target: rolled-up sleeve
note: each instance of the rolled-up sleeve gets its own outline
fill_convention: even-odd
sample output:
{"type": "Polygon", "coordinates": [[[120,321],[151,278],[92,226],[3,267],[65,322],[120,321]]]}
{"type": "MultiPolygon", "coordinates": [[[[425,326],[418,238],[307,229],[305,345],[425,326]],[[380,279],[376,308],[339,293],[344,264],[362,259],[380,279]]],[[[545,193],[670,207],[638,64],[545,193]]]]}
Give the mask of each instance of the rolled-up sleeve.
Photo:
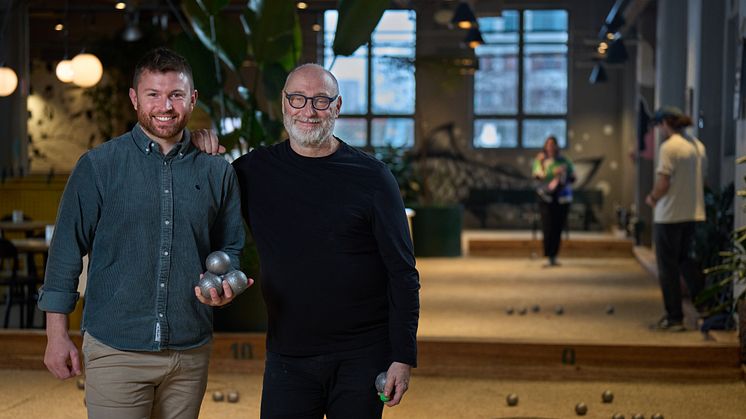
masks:
{"type": "Polygon", "coordinates": [[[50,247],[44,282],[38,298],[38,308],[43,311],[62,313],[72,312],[79,297],[77,290],[79,278],[82,270],[82,257],[89,253],[100,216],[102,197],[99,179],[90,156],[86,153],[78,162],[67,182],[58,211],[54,234],[50,247]]]}

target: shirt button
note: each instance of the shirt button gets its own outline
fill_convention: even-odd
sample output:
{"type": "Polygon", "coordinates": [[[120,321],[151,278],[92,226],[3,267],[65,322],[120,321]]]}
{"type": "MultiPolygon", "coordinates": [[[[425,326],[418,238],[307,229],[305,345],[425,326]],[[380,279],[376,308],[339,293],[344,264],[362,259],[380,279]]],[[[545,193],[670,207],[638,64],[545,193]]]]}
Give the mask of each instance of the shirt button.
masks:
{"type": "Polygon", "coordinates": [[[169,193],[169,190],[167,189],[165,189],[165,193],[169,193]]]}
{"type": "Polygon", "coordinates": [[[163,317],[163,313],[161,313],[158,315],[162,318],[163,317]]]}
{"type": "Polygon", "coordinates": [[[163,254],[167,256],[169,253],[168,251],[164,251],[164,253],[163,254]]]}
{"type": "Polygon", "coordinates": [[[163,162],[164,166],[167,165],[167,162],[165,161],[163,162]]]}
{"type": "Polygon", "coordinates": [[[160,285],[161,288],[165,287],[165,285],[166,284],[162,283],[160,285]]]}
{"type": "Polygon", "coordinates": [[[170,223],[169,219],[168,221],[167,219],[165,222],[166,225],[169,225],[170,223]]]}

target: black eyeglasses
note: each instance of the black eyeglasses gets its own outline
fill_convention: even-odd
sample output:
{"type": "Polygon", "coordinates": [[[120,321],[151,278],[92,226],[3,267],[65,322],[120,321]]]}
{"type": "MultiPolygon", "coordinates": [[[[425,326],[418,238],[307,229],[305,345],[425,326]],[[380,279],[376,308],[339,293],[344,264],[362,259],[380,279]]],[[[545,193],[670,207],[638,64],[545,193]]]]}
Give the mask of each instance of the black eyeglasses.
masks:
{"type": "Polygon", "coordinates": [[[310,99],[313,108],[320,111],[327,110],[337,98],[338,94],[333,97],[321,96],[317,96],[309,97],[299,94],[285,94],[286,97],[290,106],[296,109],[300,109],[304,108],[310,99]]]}

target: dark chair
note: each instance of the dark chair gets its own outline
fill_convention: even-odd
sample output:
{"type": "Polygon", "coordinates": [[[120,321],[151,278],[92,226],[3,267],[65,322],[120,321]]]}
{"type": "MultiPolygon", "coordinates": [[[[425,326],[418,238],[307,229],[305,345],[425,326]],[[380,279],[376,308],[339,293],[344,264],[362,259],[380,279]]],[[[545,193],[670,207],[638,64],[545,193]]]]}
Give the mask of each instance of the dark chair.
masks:
{"type": "Polygon", "coordinates": [[[36,297],[36,285],[42,281],[33,276],[23,276],[19,275],[19,257],[17,248],[8,239],[0,238],[0,287],[6,287],[4,320],[3,322],[4,328],[9,328],[10,314],[13,306],[18,306],[20,320],[19,324],[21,328],[29,327],[33,325],[34,301],[36,297]]]}

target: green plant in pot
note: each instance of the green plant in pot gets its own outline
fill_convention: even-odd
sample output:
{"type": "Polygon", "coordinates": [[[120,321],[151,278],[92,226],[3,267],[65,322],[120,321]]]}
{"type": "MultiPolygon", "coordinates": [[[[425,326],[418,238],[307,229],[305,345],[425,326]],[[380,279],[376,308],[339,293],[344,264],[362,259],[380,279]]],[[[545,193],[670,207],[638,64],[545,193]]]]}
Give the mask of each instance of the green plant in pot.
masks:
{"type": "MultiPolygon", "coordinates": [[[[700,305],[709,305],[707,317],[720,316],[727,321],[732,320],[734,312],[738,312],[742,359],[746,359],[746,305],[745,301],[746,297],[746,226],[741,226],[734,229],[731,233],[725,250],[718,252],[717,265],[711,266],[703,270],[708,280],[708,287],[696,297],[695,304],[700,305]],[[713,305],[711,301],[718,302],[713,305]]],[[[746,197],[746,189],[739,189],[735,194],[741,198],[746,197]]],[[[746,155],[737,159],[737,165],[746,162],[746,155]]],[[[742,211],[746,209],[742,204],[742,211]]]]}
{"type": "MultiPolygon", "coordinates": [[[[180,4],[195,35],[182,34],[175,39],[172,46],[189,60],[193,68],[195,86],[199,93],[198,105],[208,114],[222,144],[231,153],[243,154],[252,148],[277,142],[285,138],[282,120],[282,89],[288,73],[298,64],[302,48],[301,30],[295,1],[252,0],[239,10],[229,6],[230,0],[185,0],[180,4]],[[225,121],[232,121],[235,129],[227,130],[225,121]]],[[[388,0],[357,1],[353,0],[339,0],[338,5],[339,16],[333,47],[335,55],[350,55],[369,39],[372,32],[389,4],[388,0]]],[[[266,330],[266,312],[259,287],[255,286],[250,288],[228,308],[215,311],[215,329],[225,331],[266,330]]],[[[255,245],[249,233],[242,257],[243,269],[261,285],[261,270],[255,245]]]]}

